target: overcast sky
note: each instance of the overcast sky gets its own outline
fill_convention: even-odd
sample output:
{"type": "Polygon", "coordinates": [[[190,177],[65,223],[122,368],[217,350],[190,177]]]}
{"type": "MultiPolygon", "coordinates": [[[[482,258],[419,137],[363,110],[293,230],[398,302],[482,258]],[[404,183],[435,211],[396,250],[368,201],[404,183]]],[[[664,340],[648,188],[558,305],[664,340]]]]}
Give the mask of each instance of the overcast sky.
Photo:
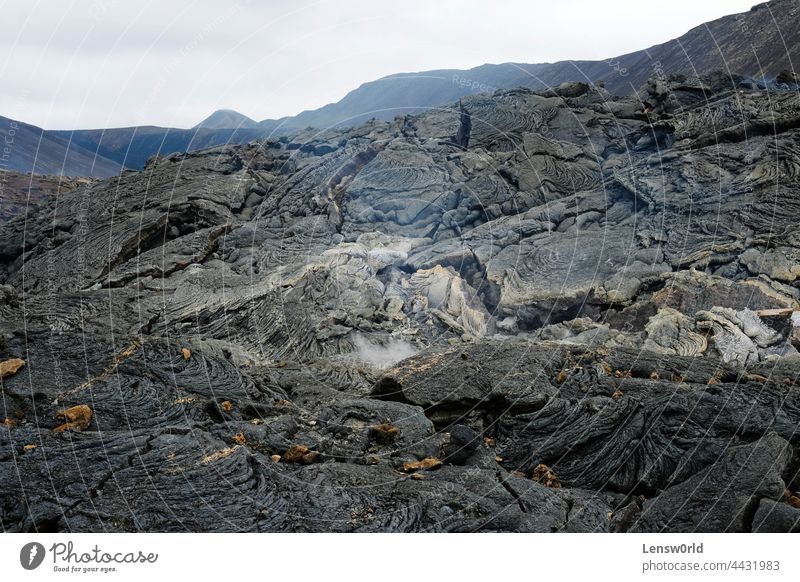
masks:
{"type": "Polygon", "coordinates": [[[284,0],[185,0],[126,0],[0,0],[0,10],[4,23],[0,46],[0,114],[51,129],[110,127],[147,124],[190,128],[216,109],[233,108],[257,120],[290,115],[335,101],[360,84],[388,74],[442,68],[467,68],[486,63],[517,62],[548,62],[566,59],[601,59],[644,48],[678,36],[695,26],[722,15],[746,11],[759,0],[670,0],[666,2],[639,0],[497,0],[487,1],[425,0],[284,0]]]}

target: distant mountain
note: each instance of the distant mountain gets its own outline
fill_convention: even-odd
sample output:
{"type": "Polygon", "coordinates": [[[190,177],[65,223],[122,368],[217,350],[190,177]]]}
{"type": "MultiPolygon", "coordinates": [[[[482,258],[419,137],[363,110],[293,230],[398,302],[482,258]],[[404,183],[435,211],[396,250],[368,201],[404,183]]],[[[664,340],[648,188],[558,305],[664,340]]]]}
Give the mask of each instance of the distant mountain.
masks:
{"type": "Polygon", "coordinates": [[[142,169],[149,158],[154,155],[198,150],[230,143],[244,143],[270,135],[269,125],[253,129],[240,128],[214,129],[207,128],[185,129],[166,128],[151,126],[91,130],[53,131],[48,133],[87,149],[94,151],[100,155],[128,168],[142,169]]]}
{"type": "MultiPolygon", "coordinates": [[[[696,27],[681,37],[646,49],[600,61],[565,61],[541,64],[508,63],[484,65],[467,70],[449,69],[391,75],[362,85],[337,102],[290,117],[257,122],[233,110],[218,110],[190,130],[147,126],[98,130],[46,131],[46,145],[40,153],[35,171],[41,173],[63,173],[73,175],[80,173],[101,177],[116,174],[119,165],[140,170],[152,155],[195,150],[231,143],[243,143],[256,139],[290,134],[308,127],[327,128],[335,125],[352,126],[371,118],[390,120],[398,115],[446,105],[468,95],[521,86],[537,90],[554,87],[566,81],[601,83],[614,95],[626,95],[639,91],[651,76],[665,78],[674,73],[705,74],[718,70],[755,79],[773,79],[784,71],[793,71],[791,57],[800,54],[800,2],[796,0],[775,0],[752,7],[749,12],[724,17],[696,27]]],[[[32,158],[43,131],[33,127],[29,135],[19,135],[15,170],[26,172],[34,169],[32,158]]]]}
{"type": "Polygon", "coordinates": [[[258,122],[236,111],[225,109],[215,111],[215,112],[194,127],[196,128],[220,129],[237,129],[241,128],[252,129],[260,127],[258,122]]]}
{"type": "Polygon", "coordinates": [[[4,149],[0,151],[0,170],[9,170],[26,173],[72,176],[92,176],[104,178],[118,174],[122,167],[120,163],[107,159],[93,147],[85,148],[78,144],[58,135],[35,126],[0,116],[0,140],[4,145],[4,149]]]}
{"type": "Polygon", "coordinates": [[[449,69],[391,75],[362,85],[349,93],[340,101],[312,111],[305,111],[285,122],[288,127],[328,127],[336,124],[351,125],[362,122],[372,117],[389,120],[398,115],[449,104],[463,96],[519,86],[540,90],[556,86],[566,81],[602,82],[607,90],[616,95],[626,95],[640,90],[649,78],[655,76],[665,77],[672,74],[704,74],[717,70],[759,79],[776,77],[781,71],[793,71],[792,58],[800,54],[800,3],[796,0],[775,0],[752,7],[749,12],[728,16],[700,25],[678,38],[646,49],[600,61],[565,61],[543,64],[508,63],[495,65],[484,65],[467,70],[449,69]]]}

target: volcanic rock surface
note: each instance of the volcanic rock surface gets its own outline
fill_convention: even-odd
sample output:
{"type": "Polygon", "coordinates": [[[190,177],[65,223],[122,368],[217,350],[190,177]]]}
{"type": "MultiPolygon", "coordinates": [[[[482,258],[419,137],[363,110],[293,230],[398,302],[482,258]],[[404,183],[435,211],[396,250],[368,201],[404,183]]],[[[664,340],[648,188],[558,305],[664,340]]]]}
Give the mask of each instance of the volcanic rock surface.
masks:
{"type": "Polygon", "coordinates": [[[540,94],[523,88],[469,97],[450,107],[339,131],[306,131],[289,138],[152,159],[144,169],[58,195],[33,215],[17,217],[0,227],[0,362],[13,360],[0,382],[0,523],[5,531],[787,531],[799,528],[800,511],[786,500],[797,499],[800,410],[798,331],[800,256],[800,95],[784,88],[760,89],[736,78],[654,78],[642,98],[614,98],[602,88],[573,82],[540,94]]]}

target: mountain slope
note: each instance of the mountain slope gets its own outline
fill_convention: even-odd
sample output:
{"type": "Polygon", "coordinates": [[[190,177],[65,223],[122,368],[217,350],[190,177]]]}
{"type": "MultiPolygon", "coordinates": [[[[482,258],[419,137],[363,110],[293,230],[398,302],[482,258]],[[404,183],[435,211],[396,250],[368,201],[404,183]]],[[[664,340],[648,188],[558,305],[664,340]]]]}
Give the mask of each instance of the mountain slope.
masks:
{"type": "Polygon", "coordinates": [[[362,85],[337,102],[312,111],[305,111],[286,122],[293,127],[327,127],[337,124],[355,124],[371,118],[390,119],[398,115],[447,104],[466,95],[520,86],[538,90],[556,86],[566,81],[602,82],[612,94],[624,95],[639,91],[649,77],[676,74],[704,74],[717,70],[754,78],[774,78],[783,70],[794,70],[792,57],[800,54],[800,3],[795,0],[775,0],[753,7],[749,12],[728,16],[700,25],[678,38],[646,49],[600,61],[565,61],[548,64],[510,63],[480,66],[469,70],[446,69],[393,75],[362,85]]]}
{"type": "Polygon", "coordinates": [[[87,149],[58,135],[35,126],[0,116],[0,140],[9,151],[0,153],[0,170],[10,170],[19,172],[49,175],[110,177],[119,173],[121,165],[100,155],[92,145],[87,149]]]}

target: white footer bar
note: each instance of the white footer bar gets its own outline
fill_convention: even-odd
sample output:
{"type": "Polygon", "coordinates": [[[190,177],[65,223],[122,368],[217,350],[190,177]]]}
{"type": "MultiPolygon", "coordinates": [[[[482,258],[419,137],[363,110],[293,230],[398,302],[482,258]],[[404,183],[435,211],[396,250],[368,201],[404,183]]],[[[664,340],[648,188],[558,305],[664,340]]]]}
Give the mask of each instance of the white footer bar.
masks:
{"type": "Polygon", "coordinates": [[[431,579],[445,575],[447,580],[495,580],[510,576],[522,580],[572,580],[583,575],[592,581],[665,580],[719,581],[752,579],[760,581],[797,580],[800,572],[797,545],[800,538],[789,535],[747,534],[286,534],[7,534],[0,536],[0,580],[103,580],[124,581],[161,580],[168,576],[188,576],[187,580],[219,580],[243,582],[250,580],[335,580],[385,582],[431,579]]]}

